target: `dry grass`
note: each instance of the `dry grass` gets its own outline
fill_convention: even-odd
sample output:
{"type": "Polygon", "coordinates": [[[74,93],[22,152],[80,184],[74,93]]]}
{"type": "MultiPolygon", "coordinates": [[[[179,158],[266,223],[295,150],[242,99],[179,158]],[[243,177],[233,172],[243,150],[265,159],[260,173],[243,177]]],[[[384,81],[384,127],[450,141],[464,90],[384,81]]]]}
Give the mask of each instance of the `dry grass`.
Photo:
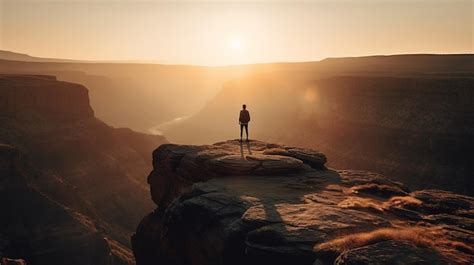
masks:
{"type": "Polygon", "coordinates": [[[128,248],[117,242],[118,241],[107,239],[109,238],[104,238],[104,239],[107,243],[110,249],[112,256],[111,258],[114,260],[118,258],[119,259],[115,261],[118,262],[120,261],[121,264],[131,265],[135,264],[135,263],[132,251],[128,248]]]}
{"type": "MultiPolygon", "coordinates": [[[[444,230],[443,226],[436,226],[434,227],[413,227],[383,228],[372,231],[347,235],[315,246],[314,251],[332,256],[336,256],[347,250],[356,248],[384,241],[390,240],[407,242],[420,247],[427,247],[435,250],[439,253],[455,263],[462,264],[467,264],[474,259],[474,247],[462,242],[451,239],[447,234],[447,230],[444,230]]],[[[410,196],[395,196],[386,201],[382,201],[369,198],[349,197],[337,205],[343,208],[352,208],[370,210],[382,213],[392,208],[416,208],[423,203],[419,200],[410,196]]]]}
{"type": "Polygon", "coordinates": [[[365,184],[354,186],[350,188],[350,192],[355,193],[353,194],[364,193],[374,195],[381,197],[388,198],[392,196],[404,195],[408,194],[407,193],[398,187],[397,187],[393,185],[389,185],[373,183],[367,183],[369,184],[365,184]]]}
{"type": "Polygon", "coordinates": [[[0,258],[0,265],[26,265],[26,262],[22,259],[14,259],[4,258],[0,258]]]}
{"type": "Polygon", "coordinates": [[[396,196],[384,202],[368,198],[354,197],[349,197],[338,204],[339,207],[344,208],[365,209],[374,210],[378,212],[383,212],[388,209],[392,207],[403,207],[412,208],[421,205],[422,203],[421,201],[413,197],[409,196],[396,196]]]}
{"type": "Polygon", "coordinates": [[[406,206],[410,207],[414,207],[418,206],[422,204],[422,201],[410,196],[397,196],[393,197],[386,202],[384,203],[385,207],[394,207],[392,206],[398,207],[402,207],[406,206]]]}
{"type": "Polygon", "coordinates": [[[338,206],[342,208],[346,208],[365,209],[370,209],[374,210],[378,212],[383,212],[384,208],[382,203],[378,201],[366,198],[354,197],[348,197],[348,198],[339,203],[338,206]]]}
{"type": "Polygon", "coordinates": [[[420,247],[426,247],[434,249],[444,256],[452,260],[469,260],[474,254],[474,248],[462,242],[454,241],[447,238],[443,231],[443,227],[441,226],[427,228],[423,227],[389,228],[383,228],[368,232],[352,234],[323,243],[315,246],[313,251],[320,252],[330,252],[339,254],[347,250],[364,246],[388,240],[402,241],[407,242],[420,247]]]}

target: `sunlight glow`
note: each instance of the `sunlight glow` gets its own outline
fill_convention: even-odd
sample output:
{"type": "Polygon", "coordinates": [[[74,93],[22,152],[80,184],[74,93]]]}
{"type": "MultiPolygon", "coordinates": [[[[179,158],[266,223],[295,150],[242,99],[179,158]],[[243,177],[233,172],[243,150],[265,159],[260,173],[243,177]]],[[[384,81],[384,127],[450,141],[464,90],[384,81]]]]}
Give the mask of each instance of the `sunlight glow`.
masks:
{"type": "Polygon", "coordinates": [[[229,47],[234,51],[240,51],[244,49],[244,44],[240,38],[232,38],[229,42],[229,47]]]}
{"type": "Polygon", "coordinates": [[[304,100],[309,103],[315,103],[319,101],[319,96],[315,88],[307,88],[304,94],[304,100]]]}

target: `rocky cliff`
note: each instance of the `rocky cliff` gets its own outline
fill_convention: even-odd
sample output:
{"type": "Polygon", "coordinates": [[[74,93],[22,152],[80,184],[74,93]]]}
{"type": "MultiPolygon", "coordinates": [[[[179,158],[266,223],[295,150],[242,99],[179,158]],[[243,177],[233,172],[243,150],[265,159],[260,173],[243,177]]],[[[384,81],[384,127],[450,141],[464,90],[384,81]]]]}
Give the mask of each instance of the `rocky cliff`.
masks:
{"type": "Polygon", "coordinates": [[[6,145],[0,145],[0,206],[2,213],[0,235],[0,257],[21,258],[31,264],[95,264],[99,265],[130,264],[134,263],[133,257],[127,247],[106,236],[95,223],[94,220],[82,214],[59,203],[35,187],[28,185],[28,173],[23,170],[19,151],[13,147],[6,145]]]}
{"type": "Polygon", "coordinates": [[[411,191],[401,183],[375,173],[355,170],[335,170],[326,168],[326,156],[317,151],[255,141],[246,142],[226,141],[212,145],[198,146],[165,144],[153,151],[153,170],[148,177],[152,197],[158,208],[142,220],[132,238],[133,251],[138,265],[165,264],[338,264],[471,264],[474,260],[474,214],[474,198],[439,190],[425,190],[411,191]]]}
{"type": "MultiPolygon", "coordinates": [[[[0,143],[8,144],[22,156],[20,167],[23,185],[2,184],[2,225],[0,229],[0,237],[5,238],[5,243],[0,243],[3,250],[2,255],[15,258],[23,258],[30,264],[134,264],[129,245],[129,238],[141,217],[153,208],[146,183],[141,176],[148,173],[151,161],[150,154],[156,146],[167,141],[162,137],[148,135],[123,128],[113,128],[94,117],[89,101],[87,89],[80,85],[57,81],[49,76],[0,75],[0,96],[3,108],[0,117],[0,143]]],[[[10,164],[8,157],[1,157],[0,171],[4,171],[10,164]]],[[[7,173],[9,177],[18,173],[7,173]]]]}
{"type": "Polygon", "coordinates": [[[25,112],[34,112],[39,113],[55,119],[77,120],[77,119],[93,117],[93,111],[89,103],[88,90],[82,85],[58,81],[55,76],[37,75],[0,75],[0,109],[1,115],[6,115],[11,116],[16,115],[20,115],[25,112]]]}

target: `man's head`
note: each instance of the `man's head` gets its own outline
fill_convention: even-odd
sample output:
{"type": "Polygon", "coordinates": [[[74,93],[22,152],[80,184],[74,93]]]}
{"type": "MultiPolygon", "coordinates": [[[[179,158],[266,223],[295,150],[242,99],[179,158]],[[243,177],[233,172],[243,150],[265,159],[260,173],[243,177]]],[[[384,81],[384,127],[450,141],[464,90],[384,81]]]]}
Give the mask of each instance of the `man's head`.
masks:
{"type": "Polygon", "coordinates": [[[246,109],[246,105],[244,104],[243,103],[242,108],[245,110],[246,109]]]}

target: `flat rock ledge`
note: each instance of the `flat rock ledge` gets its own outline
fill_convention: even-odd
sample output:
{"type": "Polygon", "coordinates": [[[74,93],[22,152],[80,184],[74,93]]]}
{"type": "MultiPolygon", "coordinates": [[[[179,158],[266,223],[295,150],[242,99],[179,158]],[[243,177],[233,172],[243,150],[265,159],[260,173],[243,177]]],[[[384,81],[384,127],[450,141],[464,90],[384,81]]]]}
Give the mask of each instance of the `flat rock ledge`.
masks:
{"type": "Polygon", "coordinates": [[[153,152],[153,170],[148,177],[152,198],[158,207],[141,221],[132,240],[134,254],[138,265],[166,264],[174,265],[199,264],[306,264],[310,265],[333,264],[473,264],[474,257],[474,198],[439,190],[411,191],[401,183],[376,173],[356,170],[334,170],[325,168],[326,156],[318,151],[255,141],[243,142],[232,140],[204,146],[192,146],[168,144],[161,146],[153,152]]]}
{"type": "Polygon", "coordinates": [[[266,143],[254,140],[241,142],[236,140],[217,143],[213,145],[197,146],[166,144],[162,145],[153,152],[153,170],[148,177],[148,183],[150,184],[153,201],[160,206],[168,205],[172,200],[189,188],[193,183],[219,177],[260,175],[265,176],[271,176],[300,173],[306,171],[326,169],[324,165],[327,160],[325,155],[317,151],[266,143]]]}

